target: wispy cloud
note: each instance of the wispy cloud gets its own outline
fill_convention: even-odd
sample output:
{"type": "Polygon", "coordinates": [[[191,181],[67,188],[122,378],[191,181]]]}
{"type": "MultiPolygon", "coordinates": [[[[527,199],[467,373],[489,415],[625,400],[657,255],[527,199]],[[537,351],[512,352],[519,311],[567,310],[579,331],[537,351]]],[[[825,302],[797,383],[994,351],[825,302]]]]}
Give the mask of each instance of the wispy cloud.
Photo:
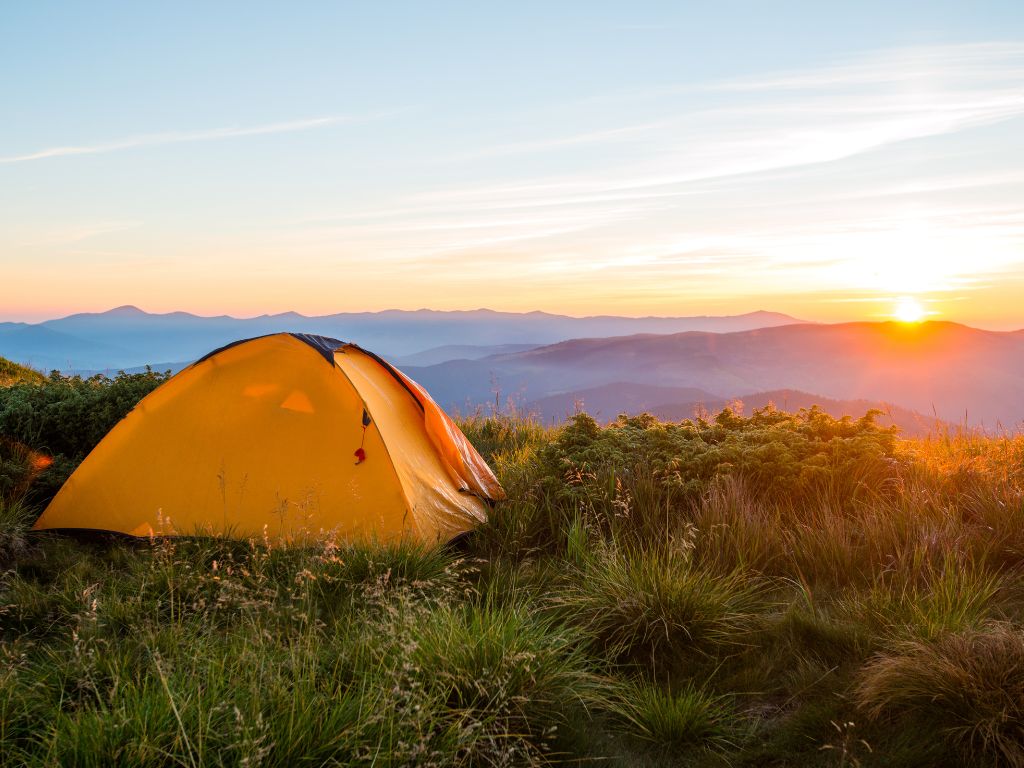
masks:
{"type": "Polygon", "coordinates": [[[796,71],[707,83],[696,87],[701,90],[750,92],[759,91],[775,92],[816,88],[840,88],[883,85],[887,86],[911,84],[930,89],[940,81],[947,83],[976,84],[980,81],[994,82],[1018,82],[1024,74],[1024,45],[1019,42],[982,42],[908,47],[870,52],[811,71],[796,71]]]}
{"type": "Polygon", "coordinates": [[[590,131],[572,135],[527,141],[515,142],[463,152],[451,156],[451,160],[461,160],[524,154],[530,154],[570,148],[576,146],[583,146],[621,141],[640,140],[651,135],[655,130],[667,127],[667,120],[612,128],[606,130],[590,131]]]}
{"type": "MultiPolygon", "coordinates": [[[[404,284],[422,294],[446,280],[480,295],[579,297],[581,303],[642,304],[653,297],[668,309],[684,298],[762,295],[852,296],[866,302],[904,293],[956,294],[1004,282],[1008,270],[1024,273],[1024,177],[1017,137],[1024,120],[1024,43],[938,46],[879,51],[790,72],[761,72],[742,78],[621,94],[603,104],[535,105],[500,123],[485,111],[455,125],[459,115],[409,130],[406,150],[387,155],[393,144],[369,144],[350,174],[332,176],[332,185],[314,185],[316,198],[281,206],[281,218],[245,211],[234,222],[196,236],[206,252],[268,278],[293,259],[358,279],[389,297],[404,284]]],[[[139,136],[98,144],[52,148],[1,159],[0,164],[142,147],[321,129],[363,118],[322,117],[309,120],[139,136]]],[[[68,230],[71,242],[103,234],[103,230],[68,230]]],[[[110,245],[138,239],[109,237],[110,245]]]]}
{"type": "Polygon", "coordinates": [[[251,126],[236,126],[190,131],[176,131],[146,134],[90,145],[75,145],[52,147],[24,154],[0,157],[0,164],[20,163],[68,156],[101,154],[129,149],[185,143],[211,141],[251,136],[299,132],[343,124],[361,122],[392,116],[398,112],[383,112],[361,116],[346,116],[340,115],[271,123],[251,126]]]}
{"type": "Polygon", "coordinates": [[[601,154],[596,165],[592,153],[574,171],[456,188],[430,190],[419,196],[417,203],[520,207],[565,199],[598,198],[603,201],[650,192],[666,193],[698,183],[832,163],[912,140],[948,135],[1024,116],[1024,43],[984,43],[980,44],[916,47],[879,51],[814,69],[704,84],[662,88],[621,95],[625,102],[645,101],[661,115],[660,119],[540,140],[507,143],[468,151],[463,156],[479,158],[509,154],[530,154],[586,145],[601,154]],[[637,144],[625,159],[610,145],[629,140],[637,144]]]}

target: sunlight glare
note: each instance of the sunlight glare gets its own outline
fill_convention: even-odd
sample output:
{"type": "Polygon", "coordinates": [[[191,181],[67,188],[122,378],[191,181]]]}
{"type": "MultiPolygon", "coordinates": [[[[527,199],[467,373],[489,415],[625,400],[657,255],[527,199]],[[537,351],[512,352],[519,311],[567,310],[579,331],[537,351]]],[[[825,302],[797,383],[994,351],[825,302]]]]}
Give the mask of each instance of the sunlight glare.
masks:
{"type": "Polygon", "coordinates": [[[908,296],[903,296],[898,299],[894,309],[893,316],[898,320],[905,323],[916,323],[921,321],[925,318],[926,313],[920,302],[916,298],[908,296]]]}

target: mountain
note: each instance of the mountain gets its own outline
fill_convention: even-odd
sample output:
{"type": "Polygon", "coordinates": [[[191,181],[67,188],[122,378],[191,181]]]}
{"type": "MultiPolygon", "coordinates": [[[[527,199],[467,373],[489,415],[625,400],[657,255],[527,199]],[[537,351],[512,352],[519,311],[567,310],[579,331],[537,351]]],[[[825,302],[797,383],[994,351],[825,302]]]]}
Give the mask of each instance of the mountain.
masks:
{"type": "Polygon", "coordinates": [[[954,423],[1013,427],[1024,420],[1024,333],[983,331],[948,322],[916,323],[853,323],[830,325],[792,325],[722,334],[696,332],[572,340],[524,352],[471,361],[457,361],[407,370],[444,404],[463,408],[474,403],[490,403],[511,396],[523,403],[621,382],[651,386],[695,388],[727,398],[781,389],[821,393],[829,398],[891,403],[954,423]]]}
{"type": "Polygon", "coordinates": [[[543,414],[561,418],[581,395],[587,407],[609,418],[620,411],[659,410],[664,414],[692,411],[693,403],[716,404],[734,398],[786,390],[814,394],[839,402],[886,403],[957,424],[1016,426],[1024,421],[1024,332],[988,332],[948,322],[805,324],[783,315],[756,313],[734,317],[625,318],[608,316],[578,318],[540,313],[401,311],[341,314],[312,318],[292,313],[252,318],[202,317],[181,312],[154,315],[129,306],[107,312],[75,315],[38,324],[0,323],[0,355],[35,368],[112,371],[154,363],[157,370],[176,369],[213,348],[235,340],[283,330],[313,332],[353,341],[398,362],[446,407],[464,410],[494,403],[536,404],[543,414]]]}
{"type": "Polygon", "coordinates": [[[71,368],[95,360],[122,360],[131,354],[127,349],[100,341],[77,337],[45,326],[20,323],[5,323],[0,326],[0,354],[10,360],[36,368],[46,370],[71,368]]]}
{"type": "MultiPolygon", "coordinates": [[[[652,412],[665,403],[711,403],[726,402],[722,396],[691,387],[671,387],[623,382],[614,382],[608,384],[549,395],[526,403],[522,408],[528,413],[536,415],[546,423],[561,422],[581,409],[600,421],[609,422],[622,412],[632,415],[644,412],[652,412]]],[[[693,414],[692,408],[684,419],[693,414]]]]}
{"type": "Polygon", "coordinates": [[[440,363],[446,354],[471,357],[528,348],[575,338],[614,336],[638,333],[672,333],[691,330],[715,332],[740,330],[799,322],[784,314],[762,312],[722,317],[632,317],[599,316],[579,318],[540,312],[512,313],[483,309],[467,311],[398,310],[364,313],[347,313],[310,317],[292,312],[248,318],[224,316],[205,317],[183,312],[151,314],[130,305],[99,313],[82,313],[37,324],[14,323],[0,324],[0,355],[42,367],[76,371],[126,369],[162,361],[190,362],[211,350],[235,340],[284,331],[314,333],[352,341],[392,359],[435,350],[417,364],[440,363]],[[480,347],[493,349],[471,351],[467,356],[465,350],[480,347]],[[463,350],[439,351],[454,346],[463,350]]]}
{"type": "Polygon", "coordinates": [[[490,346],[476,345],[457,345],[453,344],[433,348],[409,355],[392,359],[392,364],[400,366],[420,366],[433,365],[457,359],[475,360],[496,355],[526,351],[543,345],[540,344],[506,344],[490,346]]]}

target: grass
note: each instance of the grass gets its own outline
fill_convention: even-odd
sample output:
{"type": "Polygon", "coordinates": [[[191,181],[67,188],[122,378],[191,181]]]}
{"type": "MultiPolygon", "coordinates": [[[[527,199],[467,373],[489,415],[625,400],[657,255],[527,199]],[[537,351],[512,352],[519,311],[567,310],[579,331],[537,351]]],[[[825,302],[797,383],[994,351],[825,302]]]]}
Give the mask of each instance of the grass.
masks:
{"type": "Polygon", "coordinates": [[[18,364],[0,356],[0,387],[5,387],[19,383],[40,384],[44,382],[46,378],[42,373],[29,367],[18,364]]]}
{"type": "MultiPolygon", "coordinates": [[[[461,426],[499,473],[509,497],[458,551],[415,544],[286,546],[225,540],[89,541],[26,532],[40,504],[15,470],[44,447],[24,442],[5,454],[12,475],[0,508],[0,765],[289,766],[506,766],[564,764],[624,766],[1024,766],[1024,438],[955,433],[905,441],[865,419],[835,420],[814,411],[794,415],[765,411],[670,425],[642,416],[602,427],[583,416],[561,429],[545,428],[526,418],[471,416],[461,426]]],[[[17,403],[33,402],[34,393],[22,388],[17,403]]]]}
{"type": "Polygon", "coordinates": [[[738,719],[723,699],[689,686],[677,692],[667,691],[657,684],[632,682],[626,685],[621,694],[620,712],[625,725],[624,734],[646,742],[665,757],[694,753],[698,756],[715,755],[723,756],[734,749],[739,735],[736,725],[738,719]]]}
{"type": "Polygon", "coordinates": [[[656,669],[672,664],[679,656],[716,654],[743,642],[761,607],[758,581],[739,571],[726,574],[714,574],[693,565],[687,552],[674,549],[628,550],[600,549],[590,557],[554,599],[566,622],[581,625],[593,636],[602,653],[619,661],[630,659],[656,669]]]}
{"type": "Polygon", "coordinates": [[[911,719],[928,728],[934,729],[961,749],[964,755],[987,754],[1000,763],[1012,766],[1024,766],[1024,632],[1018,627],[1005,623],[993,623],[977,628],[944,634],[931,641],[907,641],[871,659],[863,668],[855,694],[859,705],[871,718],[911,719]]]}

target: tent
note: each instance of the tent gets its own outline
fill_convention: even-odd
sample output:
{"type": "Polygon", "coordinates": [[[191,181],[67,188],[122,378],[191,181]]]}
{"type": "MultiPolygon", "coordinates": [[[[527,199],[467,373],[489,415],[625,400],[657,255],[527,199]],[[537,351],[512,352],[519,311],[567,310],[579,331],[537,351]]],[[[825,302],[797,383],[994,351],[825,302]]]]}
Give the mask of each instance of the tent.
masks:
{"type": "Polygon", "coordinates": [[[34,529],[93,529],[134,535],[218,535],[288,539],[328,535],[347,540],[370,538],[386,540],[408,536],[429,542],[449,540],[484,520],[490,503],[505,496],[491,470],[454,423],[419,385],[377,356],[353,344],[310,334],[282,333],[235,342],[200,359],[144,398],[89,454],[37,520],[34,529]]]}

